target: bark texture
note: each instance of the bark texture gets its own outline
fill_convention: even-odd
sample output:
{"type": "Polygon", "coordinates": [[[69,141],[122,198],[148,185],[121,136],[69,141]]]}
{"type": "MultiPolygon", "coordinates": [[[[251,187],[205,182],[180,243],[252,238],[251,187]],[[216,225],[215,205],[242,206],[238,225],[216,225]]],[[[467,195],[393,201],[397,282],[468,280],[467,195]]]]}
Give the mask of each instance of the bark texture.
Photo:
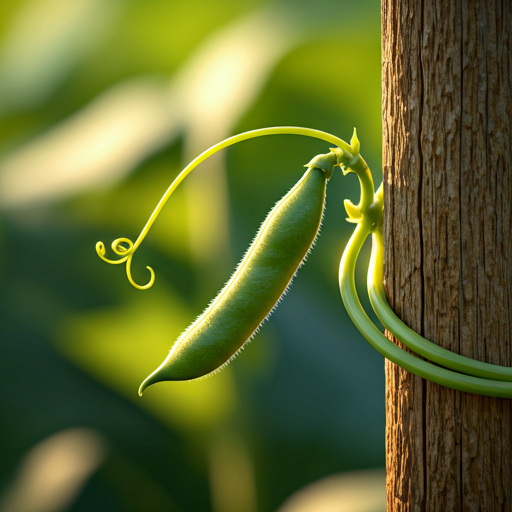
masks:
{"type": "MultiPolygon", "coordinates": [[[[512,4],[509,0],[382,0],[383,153],[385,204],[385,287],[391,305],[401,319],[428,339],[448,349],[482,361],[512,366],[512,4]]],[[[512,511],[512,400],[484,397],[458,392],[427,382],[386,361],[386,431],[388,512],[512,511]]]]}

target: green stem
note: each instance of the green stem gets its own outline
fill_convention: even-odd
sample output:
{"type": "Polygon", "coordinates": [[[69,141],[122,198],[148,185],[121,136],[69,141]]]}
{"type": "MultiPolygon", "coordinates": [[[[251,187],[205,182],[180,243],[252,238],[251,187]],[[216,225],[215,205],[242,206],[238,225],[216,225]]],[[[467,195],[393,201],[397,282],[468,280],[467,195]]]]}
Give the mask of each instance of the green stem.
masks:
{"type": "Polygon", "coordinates": [[[388,304],[383,284],[383,239],[382,229],[380,228],[372,234],[372,255],[368,273],[368,293],[374,310],[381,323],[398,339],[411,350],[433,362],[456,371],[484,378],[505,381],[512,381],[512,368],[487,363],[469,358],[440,347],[424,338],[410,328],[398,318],[388,304]]]}
{"type": "Polygon", "coordinates": [[[323,131],[300,127],[284,126],[282,127],[275,127],[258,129],[242,133],[227,139],[211,147],[202,153],[186,166],[171,184],[159,202],[135,243],[133,247],[132,252],[136,250],[143,240],[156,219],[159,213],[173,192],[188,174],[196,167],[210,156],[222,149],[242,141],[262,136],[283,134],[290,135],[300,135],[320,139],[335,145],[350,152],[350,145],[341,139],[323,131]]]}

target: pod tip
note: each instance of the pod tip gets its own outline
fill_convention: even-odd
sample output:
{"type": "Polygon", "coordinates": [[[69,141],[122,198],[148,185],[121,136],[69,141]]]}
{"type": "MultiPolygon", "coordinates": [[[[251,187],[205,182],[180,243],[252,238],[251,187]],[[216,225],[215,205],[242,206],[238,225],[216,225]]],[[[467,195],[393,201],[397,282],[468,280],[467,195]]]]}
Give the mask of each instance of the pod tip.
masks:
{"type": "Polygon", "coordinates": [[[143,381],[138,390],[138,395],[142,397],[143,393],[147,387],[148,387],[155,382],[150,382],[150,377],[152,377],[154,375],[152,374],[143,381]]]}

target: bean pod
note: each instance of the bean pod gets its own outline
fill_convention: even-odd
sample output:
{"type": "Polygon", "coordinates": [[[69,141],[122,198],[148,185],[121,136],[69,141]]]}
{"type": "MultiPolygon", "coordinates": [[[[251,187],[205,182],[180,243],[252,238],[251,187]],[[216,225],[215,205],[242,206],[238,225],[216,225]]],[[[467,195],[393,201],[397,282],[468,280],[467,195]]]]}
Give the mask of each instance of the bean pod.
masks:
{"type": "Polygon", "coordinates": [[[287,290],[295,274],[307,255],[315,240],[320,228],[325,202],[326,185],[336,161],[333,153],[318,156],[311,161],[306,172],[299,181],[270,211],[249,248],[230,279],[204,312],[193,322],[177,340],[164,362],[140,386],[139,395],[149,386],[161,381],[189,380],[212,374],[231,361],[254,335],[263,321],[269,316],[287,290]]]}

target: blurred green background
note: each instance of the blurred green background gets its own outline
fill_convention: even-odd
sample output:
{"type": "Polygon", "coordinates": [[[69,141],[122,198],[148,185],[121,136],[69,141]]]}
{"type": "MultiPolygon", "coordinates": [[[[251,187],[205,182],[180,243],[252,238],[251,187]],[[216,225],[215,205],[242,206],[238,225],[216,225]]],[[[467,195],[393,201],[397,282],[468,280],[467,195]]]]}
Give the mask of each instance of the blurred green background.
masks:
{"type": "MultiPolygon", "coordinates": [[[[163,193],[182,167],[210,145],[238,132],[273,125],[300,125],[328,131],[349,141],[355,125],[377,185],[381,180],[380,60],[380,3],[376,0],[261,1],[257,0],[1,0],[0,9],[0,223],[1,336],[0,509],[4,512],[110,511],[316,512],[339,511],[379,512],[384,510],[384,381],[382,357],[365,342],[348,319],[338,292],[337,266],[353,227],[345,222],[343,199],[359,200],[357,178],[336,172],[329,184],[323,228],[315,248],[281,305],[245,350],[225,371],[197,382],[160,384],[137,397],[138,384],[161,363],[175,339],[210,301],[232,272],[269,209],[302,176],[304,164],[329,147],[321,141],[291,136],[267,137],[244,142],[209,159],[187,178],[165,208],[133,260],[133,278],[141,284],[148,280],[147,264],[156,270],[156,284],[149,291],[138,291],[128,283],[123,266],[108,266],[97,257],[94,246],[99,239],[108,247],[116,237],[135,239],[163,193]]],[[[358,275],[363,297],[367,246],[358,275]]]]}

